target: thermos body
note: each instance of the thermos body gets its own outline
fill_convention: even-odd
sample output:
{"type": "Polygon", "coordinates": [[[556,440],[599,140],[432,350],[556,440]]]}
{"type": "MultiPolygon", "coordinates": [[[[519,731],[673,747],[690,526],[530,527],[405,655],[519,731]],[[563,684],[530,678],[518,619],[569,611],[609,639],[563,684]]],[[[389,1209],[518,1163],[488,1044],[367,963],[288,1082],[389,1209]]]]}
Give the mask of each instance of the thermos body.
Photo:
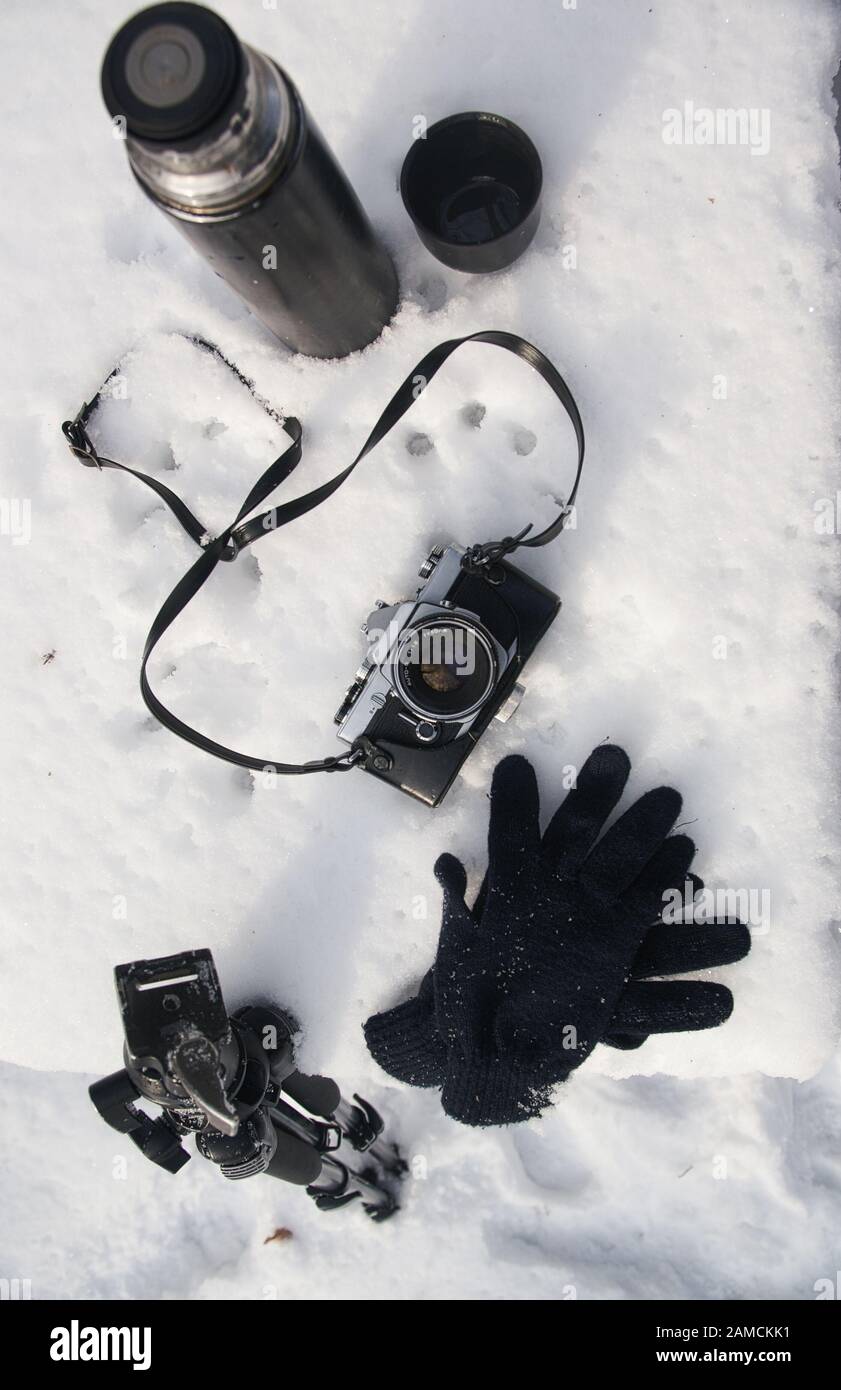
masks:
{"type": "Polygon", "coordinates": [[[293,86],[287,79],[297,130],[288,163],[264,194],[233,213],[201,215],[171,208],[155,198],[157,204],[214,269],[241,296],[257,317],[292,350],[320,358],[342,357],[374,341],[396,311],[399,285],[391,259],[377,238],[362,205],[293,86]]]}
{"type": "Polygon", "coordinates": [[[240,42],[223,19],[199,5],[167,2],[138,13],[114,36],[105,58],[102,76],[103,95],[113,119],[123,121],[129,165],[145,193],[274,334],[294,351],[322,358],[342,357],[371,343],[391,319],[398,302],[398,282],[391,259],[377,237],[356,194],[286,74],[272,59],[240,42]]]}

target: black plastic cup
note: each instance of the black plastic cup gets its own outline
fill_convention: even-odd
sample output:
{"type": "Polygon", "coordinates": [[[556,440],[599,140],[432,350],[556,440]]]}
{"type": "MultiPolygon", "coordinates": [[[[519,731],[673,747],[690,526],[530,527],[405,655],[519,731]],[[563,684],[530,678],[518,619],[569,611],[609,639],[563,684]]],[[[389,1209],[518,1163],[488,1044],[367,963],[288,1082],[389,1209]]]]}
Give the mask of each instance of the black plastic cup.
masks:
{"type": "Polygon", "coordinates": [[[425,247],[443,264],[463,272],[476,273],[496,272],[512,264],[530,244],[539,223],[543,168],[535,145],[520,127],[504,117],[485,112],[465,112],[445,118],[429,127],[425,136],[416,139],[403,164],[400,185],[403,202],[425,247]]]}

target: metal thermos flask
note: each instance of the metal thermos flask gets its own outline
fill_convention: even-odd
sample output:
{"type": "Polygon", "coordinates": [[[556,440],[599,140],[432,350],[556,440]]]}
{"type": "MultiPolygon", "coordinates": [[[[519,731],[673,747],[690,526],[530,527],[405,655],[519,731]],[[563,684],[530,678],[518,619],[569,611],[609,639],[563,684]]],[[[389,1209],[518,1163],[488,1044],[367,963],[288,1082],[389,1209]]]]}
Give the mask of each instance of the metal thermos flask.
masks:
{"type": "Polygon", "coordinates": [[[124,134],[130,166],[144,191],[273,333],[294,351],[321,358],[344,356],[374,341],[395,312],[399,288],[391,259],[379,241],[355,193],[286,74],[270,58],[240,42],[225,21],[201,5],[165,2],[139,12],[118,31],[107,50],[101,74],[104,103],[124,134]]]}

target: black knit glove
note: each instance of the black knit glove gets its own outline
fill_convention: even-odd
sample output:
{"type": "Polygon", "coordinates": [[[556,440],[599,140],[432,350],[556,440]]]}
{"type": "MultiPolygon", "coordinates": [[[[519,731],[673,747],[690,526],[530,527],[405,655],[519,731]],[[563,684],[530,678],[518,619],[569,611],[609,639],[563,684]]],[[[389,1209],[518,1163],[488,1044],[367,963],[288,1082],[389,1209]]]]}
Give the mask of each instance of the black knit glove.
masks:
{"type": "Polygon", "coordinates": [[[637,801],[593,850],[593,845],[622,792],[630,768],[623,750],[604,745],[592,755],[540,841],[536,782],[530,765],[522,758],[507,758],[495,771],[492,793],[488,875],[471,914],[464,901],[464,867],[448,854],[435,867],[446,896],[438,957],[415,999],[368,1020],[365,1029],[370,1050],[387,1072],[415,1085],[443,1085],[443,1107],[455,1118],[478,1124],[508,1123],[534,1115],[546,1106],[551,1086],[566,1078],[602,1038],[622,1047],[638,1046],[647,1033],[714,1026],[730,1015],[733,998],[725,987],[704,982],[636,983],[630,978],[698,969],[740,958],[749,948],[749,933],[740,923],[699,926],[658,926],[665,892],[683,886],[695,848],[687,836],[667,836],[682,805],[677,792],[662,787],[637,801]]]}

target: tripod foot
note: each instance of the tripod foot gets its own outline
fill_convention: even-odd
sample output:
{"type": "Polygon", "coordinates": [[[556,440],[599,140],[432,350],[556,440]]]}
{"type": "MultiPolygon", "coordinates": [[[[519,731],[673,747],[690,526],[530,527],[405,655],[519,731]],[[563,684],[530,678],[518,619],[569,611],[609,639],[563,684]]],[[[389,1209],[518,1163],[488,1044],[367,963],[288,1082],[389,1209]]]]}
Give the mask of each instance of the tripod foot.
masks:
{"type": "Polygon", "coordinates": [[[354,1093],[353,1098],[355,1104],[343,1103],[338,1109],[335,1117],[341,1128],[344,1136],[355,1151],[362,1152],[368,1150],[382,1134],[384,1127],[383,1119],[373,1105],[354,1093]]]}
{"type": "Polygon", "coordinates": [[[363,1208],[367,1215],[374,1221],[380,1223],[387,1220],[400,1210],[399,1205],[394,1201],[387,1205],[375,1206],[363,1202],[363,1208]]]}
{"type": "Polygon", "coordinates": [[[346,1206],[357,1198],[360,1194],[356,1192],[331,1193],[323,1192],[308,1188],[308,1194],[312,1196],[318,1209],[324,1211],[330,1211],[346,1206]]]}
{"type": "Polygon", "coordinates": [[[322,1180],[307,1187],[307,1192],[313,1199],[320,1210],[330,1211],[344,1206],[359,1196],[362,1200],[362,1206],[368,1216],[377,1221],[384,1220],[400,1208],[390,1188],[382,1183],[382,1175],[375,1164],[370,1164],[360,1171],[350,1169],[330,1154],[323,1159],[322,1180]]]}
{"type": "Polygon", "coordinates": [[[384,1125],[382,1118],[374,1106],[356,1093],[352,1096],[355,1104],[342,1103],[335,1116],[345,1139],[356,1152],[368,1152],[385,1173],[392,1177],[401,1178],[408,1170],[408,1165],[401,1155],[397,1144],[381,1141],[384,1125]]]}

